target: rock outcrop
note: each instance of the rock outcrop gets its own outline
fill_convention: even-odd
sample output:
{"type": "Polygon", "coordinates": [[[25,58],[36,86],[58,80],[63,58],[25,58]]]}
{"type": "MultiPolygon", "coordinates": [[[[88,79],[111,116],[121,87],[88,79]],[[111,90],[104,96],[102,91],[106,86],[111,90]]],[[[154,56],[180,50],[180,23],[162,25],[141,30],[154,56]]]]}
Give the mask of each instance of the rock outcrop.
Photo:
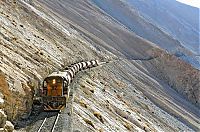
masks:
{"type": "Polygon", "coordinates": [[[11,97],[7,97],[10,96],[10,92],[8,90],[8,86],[6,82],[5,77],[2,73],[1,71],[0,73],[0,131],[2,132],[6,131],[5,132],[9,131],[10,132],[14,130],[14,125],[9,121],[8,120],[12,119],[7,117],[9,116],[5,115],[9,112],[6,111],[9,111],[10,107],[8,104],[9,103],[7,102],[11,103],[13,102],[8,102],[11,101],[11,100],[7,98],[13,98],[11,97]]]}
{"type": "Polygon", "coordinates": [[[199,107],[200,109],[200,71],[195,68],[189,64],[183,61],[179,58],[173,55],[168,54],[165,52],[161,50],[156,50],[158,51],[153,51],[152,55],[154,59],[149,60],[148,62],[144,62],[144,63],[149,70],[150,71],[151,71],[153,75],[157,76],[159,79],[163,80],[163,82],[167,83],[170,87],[174,88],[177,92],[183,95],[190,101],[195,105],[199,107]]]}
{"type": "Polygon", "coordinates": [[[14,130],[14,126],[11,122],[7,120],[7,116],[3,110],[4,107],[1,106],[0,109],[0,131],[3,132],[12,132],[14,130]]]}
{"type": "Polygon", "coordinates": [[[14,126],[10,121],[6,121],[5,127],[4,127],[7,132],[12,132],[14,130],[14,126]]]}
{"type": "Polygon", "coordinates": [[[4,127],[6,123],[7,117],[2,109],[0,109],[0,120],[1,118],[0,124],[0,128],[4,128],[4,127]]]}
{"type": "Polygon", "coordinates": [[[0,108],[3,108],[4,106],[4,98],[3,100],[4,96],[0,91],[0,108]]]}

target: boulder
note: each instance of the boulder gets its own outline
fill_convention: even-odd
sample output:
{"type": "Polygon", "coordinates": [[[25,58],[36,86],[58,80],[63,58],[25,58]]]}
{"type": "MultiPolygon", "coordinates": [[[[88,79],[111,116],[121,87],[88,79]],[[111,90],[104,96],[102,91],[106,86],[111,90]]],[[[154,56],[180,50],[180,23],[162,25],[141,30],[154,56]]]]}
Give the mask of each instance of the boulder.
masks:
{"type": "Polygon", "coordinates": [[[5,132],[5,129],[4,128],[0,128],[0,132],[5,132]]]}
{"type": "Polygon", "coordinates": [[[4,102],[3,98],[5,97],[3,95],[0,91],[0,108],[1,110],[4,106],[4,102]]]}
{"type": "Polygon", "coordinates": [[[4,97],[2,93],[0,91],[0,98],[3,98],[4,97]]]}
{"type": "Polygon", "coordinates": [[[3,110],[1,108],[0,111],[0,128],[3,128],[6,123],[7,117],[3,110]]]}
{"type": "Polygon", "coordinates": [[[10,121],[6,121],[5,127],[4,127],[7,131],[8,132],[13,132],[14,128],[14,126],[10,121]]]}

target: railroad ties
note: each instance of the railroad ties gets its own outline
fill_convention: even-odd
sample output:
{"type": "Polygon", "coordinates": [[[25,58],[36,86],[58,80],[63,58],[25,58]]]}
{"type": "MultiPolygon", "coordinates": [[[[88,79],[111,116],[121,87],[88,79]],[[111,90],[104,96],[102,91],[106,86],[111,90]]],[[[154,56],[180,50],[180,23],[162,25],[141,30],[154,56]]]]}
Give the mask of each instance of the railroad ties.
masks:
{"type": "Polygon", "coordinates": [[[46,112],[44,113],[45,117],[41,123],[40,127],[38,128],[37,132],[54,132],[56,128],[60,114],[59,112],[46,112]]]}

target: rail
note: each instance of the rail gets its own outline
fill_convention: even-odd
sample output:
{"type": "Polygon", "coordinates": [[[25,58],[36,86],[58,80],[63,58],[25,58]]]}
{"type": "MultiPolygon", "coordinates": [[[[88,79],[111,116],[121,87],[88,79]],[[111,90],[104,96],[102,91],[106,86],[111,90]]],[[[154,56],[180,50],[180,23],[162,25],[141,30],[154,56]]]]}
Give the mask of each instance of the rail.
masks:
{"type": "Polygon", "coordinates": [[[46,112],[46,116],[40,126],[38,130],[36,131],[39,132],[46,132],[47,131],[54,132],[55,128],[59,118],[60,114],[59,112],[46,112]]]}

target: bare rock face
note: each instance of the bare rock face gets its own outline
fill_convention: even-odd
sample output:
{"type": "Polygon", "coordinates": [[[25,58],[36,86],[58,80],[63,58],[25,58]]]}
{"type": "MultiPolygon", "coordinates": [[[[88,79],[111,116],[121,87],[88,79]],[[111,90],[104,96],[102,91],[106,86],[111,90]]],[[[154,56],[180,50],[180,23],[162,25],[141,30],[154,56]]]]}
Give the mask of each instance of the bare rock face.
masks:
{"type": "MultiPolygon", "coordinates": [[[[26,112],[29,109],[31,109],[31,106],[25,106],[27,105],[26,102],[23,102],[21,105],[20,100],[21,100],[25,99],[25,95],[29,94],[27,93],[28,94],[23,94],[26,92],[20,92],[22,93],[16,92],[14,92],[14,93],[10,91],[9,86],[6,80],[5,76],[1,71],[0,76],[0,90],[1,90],[0,92],[3,93],[5,102],[4,101],[4,105],[2,105],[8,116],[8,119],[11,120],[17,116],[21,115],[16,111],[22,110],[20,111],[25,111],[20,114],[23,115],[22,113],[26,112]]],[[[15,82],[14,84],[15,88],[21,90],[19,89],[24,89],[27,87],[25,86],[20,85],[20,83],[19,82],[15,82]],[[21,87],[20,87],[18,86],[22,86],[21,87]]],[[[30,97],[28,98],[31,99],[30,97]]],[[[30,96],[30,92],[29,95],[30,96]]]]}
{"type": "MultiPolygon", "coordinates": [[[[0,131],[5,132],[10,131],[8,132],[12,132],[14,129],[14,128],[13,124],[9,121],[7,121],[8,117],[7,114],[9,114],[9,109],[11,110],[12,110],[15,108],[11,109],[9,108],[11,107],[7,104],[11,103],[15,103],[14,102],[12,99],[12,97],[10,97],[10,93],[7,88],[8,88],[7,85],[6,80],[5,82],[5,77],[0,71],[0,131]],[[2,93],[4,93],[5,97],[4,97],[2,93]],[[6,110],[6,114],[4,111],[2,110],[6,110]],[[6,101],[3,100],[5,99],[6,101]],[[9,102],[10,101],[12,102],[9,102]]],[[[10,115],[9,115],[10,117],[13,113],[10,115]]]]}
{"type": "Polygon", "coordinates": [[[5,129],[4,128],[0,128],[0,132],[5,132],[5,129]]]}
{"type": "Polygon", "coordinates": [[[14,130],[14,126],[10,121],[6,121],[5,128],[7,131],[8,132],[12,132],[14,130]]]}
{"type": "Polygon", "coordinates": [[[4,127],[6,123],[7,117],[3,110],[1,108],[0,110],[0,128],[3,128],[4,127]]]}
{"type": "Polygon", "coordinates": [[[1,110],[4,106],[4,98],[3,100],[4,97],[2,93],[0,91],[0,108],[1,110]]]}
{"type": "Polygon", "coordinates": [[[179,58],[173,55],[168,54],[165,52],[161,50],[156,50],[152,52],[152,54],[154,59],[152,59],[149,61],[144,63],[153,74],[162,80],[181,94],[185,96],[187,99],[200,108],[200,88],[199,90],[200,84],[200,71],[196,69],[192,66],[179,58]]]}

